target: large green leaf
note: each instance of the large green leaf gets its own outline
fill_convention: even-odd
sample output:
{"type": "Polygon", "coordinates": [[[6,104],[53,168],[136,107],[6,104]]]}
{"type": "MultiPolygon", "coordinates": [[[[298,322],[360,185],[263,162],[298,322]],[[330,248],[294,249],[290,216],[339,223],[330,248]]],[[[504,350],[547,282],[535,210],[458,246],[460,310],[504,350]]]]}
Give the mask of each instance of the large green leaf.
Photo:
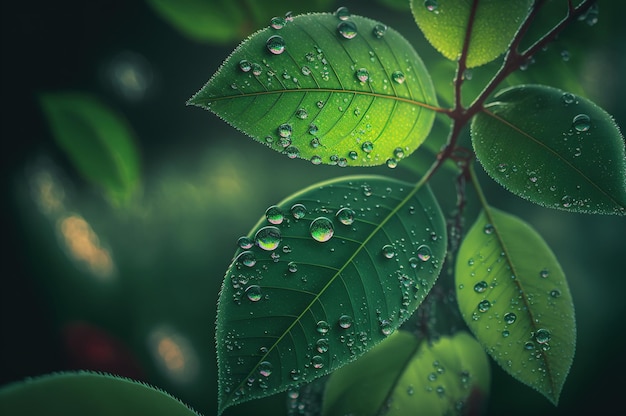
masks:
{"type": "Polygon", "coordinates": [[[209,109],[235,127],[275,150],[294,158],[299,157],[318,163],[365,166],[391,164],[413,152],[426,138],[434,120],[436,101],[434,88],[422,61],[410,44],[396,31],[380,23],[358,16],[352,16],[345,20],[330,14],[310,14],[296,17],[281,29],[267,28],[257,32],[239,46],[203,88],[190,99],[188,103],[209,109]]]}
{"type": "Polygon", "coordinates": [[[331,4],[333,0],[312,0],[306,3],[306,8],[301,4],[295,4],[290,0],[256,0],[252,1],[238,0],[147,0],[148,4],[163,18],[182,33],[192,39],[205,42],[229,42],[242,40],[253,28],[265,25],[273,16],[281,20],[286,11],[305,11],[324,10],[331,4]]]}
{"type": "Polygon", "coordinates": [[[376,176],[353,176],[312,186],[269,208],[267,214],[240,242],[240,248],[226,274],[220,295],[216,331],[219,374],[219,411],[240,402],[273,394],[328,373],[351,361],[384,339],[415,311],[434,283],[440,271],[446,248],[446,231],[444,218],[429,187],[416,188],[407,183],[376,176]]]}
{"type": "Polygon", "coordinates": [[[59,146],[67,155],[78,171],[84,178],[102,189],[113,202],[119,203],[129,198],[138,187],[140,176],[140,164],[133,131],[123,117],[92,96],[81,93],[62,92],[42,94],[40,100],[43,111],[49,122],[53,136],[59,146]]]}
{"type": "Polygon", "coordinates": [[[383,414],[388,416],[474,414],[480,413],[489,393],[491,376],[488,358],[482,346],[466,332],[460,332],[451,337],[444,336],[431,343],[420,341],[407,331],[399,331],[357,360],[332,373],[326,385],[323,406],[323,415],[328,416],[352,414],[362,416],[373,416],[383,414]]]}
{"type": "Polygon", "coordinates": [[[52,374],[6,385],[0,388],[0,414],[5,415],[36,416],[69,416],[152,415],[175,416],[195,416],[199,415],[177,399],[160,390],[142,383],[110,375],[87,372],[66,373],[52,374]]]}
{"type": "Polygon", "coordinates": [[[471,228],[462,243],[457,257],[456,270],[457,297],[463,318],[478,340],[497,363],[506,371],[520,381],[536,389],[556,404],[573,360],[576,340],[576,329],[573,303],[564,273],[553,253],[537,232],[520,219],[488,206],[471,228]]]}
{"type": "Polygon", "coordinates": [[[482,65],[495,59],[507,50],[510,43],[534,0],[476,0],[472,1],[462,0],[411,0],[411,7],[415,20],[429,42],[442,54],[447,58],[453,60],[458,60],[461,54],[466,36],[468,24],[472,10],[475,6],[475,13],[466,63],[469,68],[482,65]]]}
{"type": "Polygon", "coordinates": [[[626,215],[626,159],[623,136],[612,117],[588,99],[550,87],[535,85],[526,85],[506,89],[495,96],[495,101],[473,119],[471,127],[472,141],[477,157],[489,175],[511,192],[523,198],[544,206],[576,212],[626,215]]]}

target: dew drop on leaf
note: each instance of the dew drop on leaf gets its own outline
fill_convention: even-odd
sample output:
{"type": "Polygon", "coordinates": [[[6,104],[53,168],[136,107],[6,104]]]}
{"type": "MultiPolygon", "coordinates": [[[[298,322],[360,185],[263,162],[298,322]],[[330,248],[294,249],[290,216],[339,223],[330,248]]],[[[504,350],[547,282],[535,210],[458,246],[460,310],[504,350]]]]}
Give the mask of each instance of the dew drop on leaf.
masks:
{"type": "Polygon", "coordinates": [[[265,213],[266,218],[270,223],[275,225],[280,224],[283,222],[284,218],[282,211],[278,206],[274,205],[268,208],[265,213]]]}
{"type": "Polygon", "coordinates": [[[285,48],[285,42],[283,38],[278,35],[274,35],[267,39],[266,46],[269,52],[273,54],[278,55],[284,52],[285,48]]]}
{"type": "Polygon", "coordinates": [[[273,17],[270,22],[271,27],[278,30],[283,28],[286,24],[286,19],[285,19],[281,17],[273,17]]]}
{"type": "Polygon", "coordinates": [[[254,245],[254,241],[250,238],[246,236],[241,236],[238,240],[237,245],[241,248],[245,250],[249,249],[254,245]]]}
{"type": "Polygon", "coordinates": [[[256,259],[254,255],[251,251],[245,251],[241,253],[240,253],[236,260],[238,262],[248,267],[253,267],[256,263],[256,259]]]}
{"type": "Polygon", "coordinates": [[[350,328],[353,322],[353,318],[351,316],[347,315],[342,315],[339,319],[338,323],[341,328],[346,329],[350,328]]]}
{"type": "Polygon", "coordinates": [[[425,8],[429,11],[433,12],[437,10],[438,6],[438,4],[437,0],[425,0],[424,3],[425,8]]]}
{"type": "Polygon", "coordinates": [[[278,246],[281,240],[281,236],[280,231],[277,227],[271,226],[267,226],[258,230],[256,234],[254,239],[256,244],[262,249],[268,251],[275,250],[278,246]]]}
{"type": "Polygon", "coordinates": [[[393,158],[390,158],[386,160],[386,165],[388,168],[392,168],[392,169],[397,167],[397,160],[393,158]]]}
{"type": "Polygon", "coordinates": [[[561,200],[561,204],[564,208],[568,208],[571,207],[572,203],[572,197],[568,195],[565,195],[561,200]]]}
{"type": "Polygon", "coordinates": [[[327,352],[329,348],[329,344],[328,339],[324,338],[320,338],[322,339],[318,339],[316,343],[316,350],[320,353],[325,353],[327,352]]]}
{"type": "Polygon", "coordinates": [[[585,114],[577,114],[573,119],[572,124],[576,131],[581,132],[585,132],[589,130],[591,126],[591,120],[589,116],[585,114]]]}
{"type": "Polygon", "coordinates": [[[299,204],[295,204],[291,207],[290,211],[292,215],[295,219],[299,219],[303,218],[306,214],[307,210],[305,206],[306,205],[301,204],[297,203],[299,204]]]}
{"type": "Polygon", "coordinates": [[[317,241],[322,242],[326,242],[331,239],[334,233],[334,228],[331,220],[325,217],[319,217],[311,222],[310,229],[310,233],[313,238],[317,241]]]}
{"type": "Polygon", "coordinates": [[[252,66],[252,72],[254,76],[260,76],[262,73],[262,68],[259,64],[255,63],[254,63],[250,66],[252,66]]]}
{"type": "Polygon", "coordinates": [[[387,320],[382,320],[380,324],[381,331],[383,335],[387,336],[391,334],[393,331],[393,329],[390,322],[387,320]]]}
{"type": "Polygon", "coordinates": [[[418,258],[423,262],[430,260],[432,253],[431,248],[427,245],[421,245],[417,248],[416,253],[418,258]]]}
{"type": "Polygon", "coordinates": [[[304,119],[308,118],[308,113],[305,108],[301,108],[297,110],[295,114],[297,118],[304,120],[304,119]]]}
{"type": "Polygon", "coordinates": [[[404,83],[405,79],[405,76],[403,72],[399,71],[394,71],[391,76],[393,81],[399,84],[400,84],[404,83]]]}
{"type": "Polygon", "coordinates": [[[245,291],[247,297],[250,301],[255,302],[259,301],[260,300],[262,296],[261,289],[258,285],[250,285],[245,291]]]}
{"type": "Polygon", "coordinates": [[[478,305],[478,311],[483,313],[488,311],[490,308],[491,307],[491,303],[487,300],[482,300],[478,305]]]}
{"type": "Polygon", "coordinates": [[[285,138],[289,138],[291,136],[292,130],[292,126],[288,123],[283,123],[285,124],[281,124],[278,128],[278,133],[281,137],[285,138]]]}
{"type": "Polygon", "coordinates": [[[264,361],[259,364],[258,370],[259,369],[260,374],[265,377],[269,377],[271,375],[272,371],[272,365],[269,361],[264,361]]]}
{"type": "Polygon", "coordinates": [[[361,147],[364,152],[369,153],[373,151],[374,146],[372,142],[371,141],[367,141],[363,143],[361,147]]]}
{"type": "Polygon", "coordinates": [[[560,297],[561,293],[558,289],[554,289],[550,291],[550,296],[554,298],[556,298],[560,297]]]}
{"type": "Polygon", "coordinates": [[[544,279],[549,277],[549,270],[547,269],[543,269],[539,272],[539,276],[544,279]]]}
{"type": "Polygon", "coordinates": [[[250,62],[244,59],[239,62],[239,68],[244,72],[249,72],[252,68],[252,66],[250,62]]]}
{"type": "Polygon", "coordinates": [[[373,35],[378,39],[384,38],[383,37],[384,35],[387,30],[387,26],[383,24],[376,24],[373,29],[373,35]]]}
{"type": "Polygon", "coordinates": [[[387,244],[382,247],[382,253],[385,258],[390,259],[394,257],[396,253],[394,247],[391,245],[387,244]]]}
{"type": "Polygon", "coordinates": [[[340,20],[345,21],[349,19],[351,15],[347,7],[341,6],[343,7],[339,7],[335,12],[335,14],[340,20]]]}
{"type": "Polygon", "coordinates": [[[536,342],[540,344],[545,344],[549,342],[551,338],[551,334],[548,329],[544,329],[543,328],[537,330],[534,336],[536,342]]]}
{"type": "Polygon", "coordinates": [[[487,282],[483,281],[480,281],[474,285],[474,291],[477,293],[481,293],[485,292],[488,287],[488,286],[487,282]]]}
{"type": "Polygon", "coordinates": [[[357,28],[355,23],[351,21],[345,20],[347,21],[342,21],[338,24],[337,29],[338,33],[344,38],[348,39],[352,39],[357,36],[357,28]]]}
{"type": "Polygon", "coordinates": [[[562,100],[566,105],[571,104],[575,102],[575,96],[572,94],[568,92],[564,92],[562,96],[562,100]]]}
{"type": "Polygon", "coordinates": [[[516,314],[512,312],[509,312],[504,314],[504,317],[503,317],[506,324],[513,324],[516,320],[516,314]]]}
{"type": "Polygon", "coordinates": [[[360,68],[356,70],[355,75],[357,79],[361,82],[367,82],[369,79],[369,73],[367,69],[365,68],[360,68]]]}
{"type": "Polygon", "coordinates": [[[394,149],[394,156],[396,159],[400,159],[404,158],[405,154],[403,149],[400,147],[398,147],[394,149]]]}
{"type": "Polygon", "coordinates": [[[310,160],[313,165],[318,165],[322,163],[322,158],[318,155],[313,155],[310,160]]]}
{"type": "Polygon", "coordinates": [[[503,330],[502,332],[502,336],[506,338],[507,337],[510,335],[510,331],[508,330],[503,330]]]}
{"type": "Polygon", "coordinates": [[[319,321],[316,326],[316,329],[319,334],[323,335],[327,333],[330,329],[330,325],[325,321],[319,321]]]}
{"type": "Polygon", "coordinates": [[[316,355],[312,357],[311,362],[314,368],[317,369],[322,369],[324,365],[322,356],[316,355]]]}
{"type": "Polygon", "coordinates": [[[534,350],[535,346],[533,342],[529,341],[524,344],[524,349],[527,350],[534,350]]]}
{"type": "Polygon", "coordinates": [[[484,233],[489,235],[493,233],[494,231],[494,226],[491,224],[486,224],[483,229],[484,233]]]}
{"type": "Polygon", "coordinates": [[[298,267],[297,263],[293,262],[294,261],[288,263],[288,271],[292,273],[293,273],[297,272],[298,268],[298,267]]]}
{"type": "Polygon", "coordinates": [[[343,224],[345,225],[349,225],[353,224],[355,216],[355,212],[350,208],[346,207],[344,207],[339,210],[336,214],[337,219],[343,224]]]}
{"type": "Polygon", "coordinates": [[[290,159],[294,159],[298,157],[300,153],[299,148],[295,146],[291,145],[286,148],[285,151],[287,155],[290,159]]]}

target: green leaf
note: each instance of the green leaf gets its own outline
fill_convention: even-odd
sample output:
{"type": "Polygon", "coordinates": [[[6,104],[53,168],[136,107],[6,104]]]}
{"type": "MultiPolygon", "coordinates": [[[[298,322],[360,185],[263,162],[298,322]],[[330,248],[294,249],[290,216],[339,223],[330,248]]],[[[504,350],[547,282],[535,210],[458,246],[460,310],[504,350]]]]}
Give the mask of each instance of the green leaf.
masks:
{"type": "Polygon", "coordinates": [[[321,183],[304,190],[269,208],[267,213],[243,240],[226,274],[220,295],[216,330],[219,376],[219,411],[237,403],[270,395],[329,373],[354,359],[380,342],[412,314],[432,287],[440,271],[446,248],[446,231],[444,218],[428,186],[419,188],[407,183],[378,176],[355,176],[321,183]]]}
{"type": "Polygon", "coordinates": [[[268,23],[271,18],[283,16],[286,11],[303,11],[324,10],[332,4],[332,0],[310,0],[304,8],[290,0],[257,0],[253,1],[235,0],[146,0],[155,12],[187,37],[197,41],[222,43],[242,40],[252,29],[268,23]]]}
{"type": "Polygon", "coordinates": [[[40,95],[40,101],[44,114],[48,120],[54,138],[59,147],[64,151],[77,170],[86,180],[103,189],[112,202],[121,203],[128,199],[137,188],[140,180],[140,165],[133,132],[125,119],[92,96],[80,93],[62,92],[64,93],[48,93],[40,95]]]}
{"type": "Polygon", "coordinates": [[[575,212],[626,215],[626,159],[623,137],[613,118],[602,109],[589,100],[554,88],[536,85],[527,85],[506,89],[495,96],[495,100],[473,119],[471,126],[472,141],[477,157],[489,175],[512,193],[540,205],[575,212]]]}
{"type": "Polygon", "coordinates": [[[534,0],[483,0],[479,1],[455,0],[450,1],[438,0],[411,0],[411,7],[415,20],[427,39],[442,55],[451,60],[458,60],[462,52],[472,8],[476,7],[466,64],[468,68],[479,66],[489,62],[495,59],[507,50],[515,34],[528,12],[534,0]]]}
{"type": "Polygon", "coordinates": [[[0,388],[0,414],[7,415],[40,416],[76,416],[91,415],[95,416],[130,415],[197,416],[198,414],[174,397],[156,388],[128,379],[110,375],[86,372],[51,374],[21,382],[11,383],[0,388]]]}
{"type": "Polygon", "coordinates": [[[460,332],[451,337],[445,336],[431,343],[420,341],[407,331],[398,331],[358,360],[343,367],[332,374],[326,384],[322,416],[330,416],[351,414],[365,416],[384,414],[388,416],[402,416],[412,414],[438,415],[451,414],[478,414],[487,398],[490,386],[490,370],[488,358],[482,346],[466,332],[460,332]]]}
{"type": "Polygon", "coordinates": [[[518,218],[489,206],[478,218],[461,244],[456,263],[456,292],[460,310],[465,321],[478,340],[497,363],[516,379],[538,390],[556,405],[563,385],[573,360],[576,340],[575,314],[571,296],[563,271],[551,250],[535,230],[518,218]]]}
{"type": "Polygon", "coordinates": [[[410,154],[426,139],[434,120],[436,101],[434,88],[422,61],[406,39],[392,29],[372,20],[357,16],[344,20],[330,14],[310,14],[296,17],[281,29],[266,28],[254,34],[238,47],[203,88],[190,99],[188,103],[209,109],[233,126],[277,151],[285,153],[292,158],[300,157],[318,163],[367,166],[380,165],[410,154]],[[267,41],[277,54],[269,52],[267,41]],[[350,32],[350,25],[355,25],[355,31],[350,32]],[[351,39],[345,38],[340,32],[346,33],[351,39]]]}

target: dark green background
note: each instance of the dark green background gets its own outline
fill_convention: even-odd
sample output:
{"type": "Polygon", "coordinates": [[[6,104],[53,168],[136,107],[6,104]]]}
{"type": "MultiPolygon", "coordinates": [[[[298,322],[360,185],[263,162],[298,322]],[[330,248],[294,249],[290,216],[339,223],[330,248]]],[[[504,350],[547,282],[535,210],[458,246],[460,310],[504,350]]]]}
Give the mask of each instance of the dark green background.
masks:
{"type": "MultiPolygon", "coordinates": [[[[343,170],[333,167],[315,167],[302,160],[292,161],[243,136],[209,113],[185,105],[185,101],[206,82],[237,43],[224,45],[204,44],[187,39],[153,12],[143,1],[3,2],[0,15],[2,20],[2,194],[3,242],[0,278],[0,385],[53,371],[83,368],[114,372],[141,379],[162,388],[209,416],[216,411],[216,372],[213,331],[219,285],[231,259],[237,237],[247,232],[268,206],[321,179],[358,172],[381,173],[409,179],[410,175],[402,169],[343,170]],[[66,156],[56,147],[36,99],[38,93],[70,90],[91,93],[125,116],[135,132],[142,161],[143,195],[131,209],[115,209],[79,176],[66,156]],[[42,165],[52,170],[66,191],[66,206],[83,217],[111,250],[119,272],[113,284],[99,283],[74,266],[61,248],[53,222],[38,210],[29,189],[29,174],[42,165]],[[197,357],[197,371],[189,381],[176,380],[157,366],[150,351],[149,334],[160,327],[187,339],[197,357]],[[144,97],[137,100],[127,99],[111,84],[108,67],[124,53],[138,54],[145,62],[143,73],[153,77],[144,97]],[[112,361],[94,362],[81,346],[68,349],[68,325],[78,322],[86,323],[90,329],[70,333],[84,340],[105,338],[115,353],[112,361]]],[[[495,206],[520,216],[535,227],[553,249],[568,276],[577,313],[578,340],[574,362],[557,409],[540,395],[505,375],[495,364],[488,414],[588,414],[621,407],[626,363],[623,353],[626,221],[622,218],[570,214],[537,207],[504,192],[481,173],[488,200],[495,206]]],[[[626,127],[625,34],[622,2],[601,1],[599,23],[591,28],[581,22],[571,27],[523,75],[557,86],[567,81],[560,68],[565,64],[578,73],[588,96],[615,116],[617,123],[626,127]],[[571,61],[544,70],[542,63],[566,48],[570,53],[571,61]]],[[[413,43],[429,68],[438,68],[439,57],[423,39],[408,11],[397,11],[376,2],[353,0],[335,4],[347,6],[353,13],[375,18],[400,31],[413,43]]],[[[284,395],[227,410],[227,414],[284,414],[284,395]]],[[[449,212],[451,182],[434,180],[449,212]]],[[[476,204],[470,200],[467,223],[471,224],[476,213],[476,204]]]]}

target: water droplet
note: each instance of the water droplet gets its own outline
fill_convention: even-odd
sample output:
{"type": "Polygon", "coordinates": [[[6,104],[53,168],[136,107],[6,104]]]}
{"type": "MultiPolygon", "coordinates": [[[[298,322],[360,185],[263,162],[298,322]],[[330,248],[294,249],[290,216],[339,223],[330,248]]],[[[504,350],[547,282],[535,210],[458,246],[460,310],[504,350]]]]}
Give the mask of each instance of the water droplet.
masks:
{"type": "Polygon", "coordinates": [[[285,151],[287,155],[290,159],[294,159],[298,157],[300,153],[299,148],[295,146],[291,145],[286,148],[285,151]]]}
{"type": "Polygon", "coordinates": [[[245,250],[249,249],[254,245],[254,241],[250,238],[246,236],[243,236],[239,238],[237,243],[239,247],[245,250]]]}
{"type": "Polygon", "coordinates": [[[320,109],[322,109],[323,108],[325,104],[324,101],[320,101],[322,100],[318,101],[317,100],[316,106],[320,109]]]}
{"type": "Polygon", "coordinates": [[[324,338],[320,338],[322,339],[318,339],[316,343],[316,350],[320,353],[325,353],[327,352],[329,348],[329,344],[328,339],[324,338]]]}
{"type": "Polygon", "coordinates": [[[508,167],[509,166],[505,163],[500,163],[497,167],[498,172],[503,173],[507,171],[508,167]]]}
{"type": "Polygon", "coordinates": [[[322,356],[316,355],[312,357],[311,362],[314,368],[317,369],[322,369],[324,365],[322,356]]]}
{"type": "Polygon", "coordinates": [[[436,11],[438,7],[438,3],[437,0],[425,0],[424,2],[424,6],[425,6],[427,10],[432,12],[436,11]]]}
{"type": "Polygon", "coordinates": [[[264,361],[259,364],[258,370],[259,369],[260,374],[265,377],[269,377],[271,375],[272,371],[272,365],[269,361],[264,361]]]}
{"type": "Polygon", "coordinates": [[[488,286],[487,282],[483,281],[480,281],[474,285],[474,291],[477,293],[481,293],[485,292],[488,287],[488,286]]]}
{"type": "Polygon", "coordinates": [[[386,160],[386,165],[388,168],[392,168],[392,169],[397,167],[397,160],[393,158],[390,158],[386,160]]]}
{"type": "Polygon", "coordinates": [[[485,234],[489,235],[493,233],[494,231],[494,226],[491,224],[486,224],[483,230],[485,234]]]}
{"type": "Polygon", "coordinates": [[[475,262],[473,258],[469,258],[471,259],[468,259],[468,266],[470,266],[470,267],[474,265],[475,262]]]}
{"type": "Polygon", "coordinates": [[[532,183],[536,183],[538,179],[536,172],[533,171],[528,174],[529,175],[528,178],[532,183]]]}
{"type": "Polygon", "coordinates": [[[281,137],[285,138],[289,138],[291,136],[292,132],[292,126],[288,123],[283,123],[285,124],[281,124],[278,128],[278,133],[281,137]]]}
{"type": "Polygon", "coordinates": [[[278,55],[282,53],[285,49],[285,42],[283,38],[278,35],[274,35],[267,39],[266,45],[267,49],[273,54],[278,55]]]}
{"type": "Polygon", "coordinates": [[[255,302],[259,301],[262,297],[261,288],[257,285],[250,285],[245,291],[247,297],[250,301],[255,302]]]}
{"type": "Polygon", "coordinates": [[[551,334],[549,330],[545,329],[542,328],[537,330],[534,336],[536,342],[540,344],[545,344],[549,342],[551,338],[551,334]]]}
{"type": "Polygon", "coordinates": [[[294,14],[290,11],[289,11],[285,13],[285,20],[288,22],[292,22],[294,18],[293,15],[294,14]]]}
{"type": "Polygon", "coordinates": [[[415,392],[413,386],[409,385],[411,386],[408,386],[407,390],[407,394],[410,396],[412,396],[414,393],[415,392]]]}
{"type": "MultiPolygon", "coordinates": [[[[319,130],[318,126],[314,124],[310,124],[309,126],[308,133],[312,135],[313,135],[317,134],[319,130]]],[[[319,139],[315,138],[314,138],[316,142],[316,145],[313,145],[313,139],[311,143],[313,147],[315,147],[319,146],[319,139]]]]}
{"type": "Polygon", "coordinates": [[[562,60],[566,62],[570,60],[570,55],[569,51],[565,50],[562,50],[560,54],[562,59],[562,60]]]}
{"type": "Polygon", "coordinates": [[[431,372],[427,377],[428,381],[432,381],[430,382],[436,381],[438,377],[436,373],[435,372],[431,372]]]}
{"type": "Polygon", "coordinates": [[[306,207],[302,204],[297,203],[299,204],[295,204],[291,207],[290,211],[292,215],[295,219],[300,219],[304,217],[306,215],[307,211],[306,207]]]}
{"type": "Polygon", "coordinates": [[[367,197],[371,196],[373,193],[372,189],[369,185],[363,184],[362,187],[363,195],[367,197]]]}
{"type": "Polygon", "coordinates": [[[404,150],[400,147],[398,147],[394,149],[394,156],[396,159],[400,159],[404,158],[405,154],[404,150]]]}
{"type": "Polygon", "coordinates": [[[442,386],[437,386],[436,391],[439,396],[444,396],[445,394],[445,388],[442,386]]]}
{"type": "Polygon", "coordinates": [[[419,266],[420,262],[420,260],[416,257],[412,257],[410,258],[409,259],[409,264],[411,268],[415,269],[419,266]]]}
{"type": "Polygon", "coordinates": [[[273,17],[270,22],[271,27],[278,30],[283,28],[286,24],[286,19],[285,19],[281,17],[273,17]]]}
{"type": "Polygon", "coordinates": [[[535,346],[533,342],[529,341],[524,344],[524,349],[527,350],[534,350],[535,346]]]}
{"type": "Polygon", "coordinates": [[[297,110],[295,114],[297,118],[304,120],[304,119],[308,118],[308,113],[305,108],[301,108],[297,110]]]}
{"type": "Polygon", "coordinates": [[[572,197],[568,195],[564,195],[561,200],[561,204],[564,208],[568,208],[571,207],[572,203],[572,197]]]}
{"type": "Polygon", "coordinates": [[[351,151],[348,153],[348,157],[352,160],[356,160],[358,157],[358,155],[356,151],[351,151]]]}
{"type": "Polygon", "coordinates": [[[259,64],[255,63],[253,63],[252,66],[252,72],[254,76],[260,76],[262,73],[262,68],[259,64]]]}
{"type": "Polygon", "coordinates": [[[283,221],[284,217],[282,211],[278,206],[274,205],[272,206],[271,206],[266,210],[265,215],[267,219],[271,224],[276,224],[274,225],[281,224],[283,221]]]}
{"type": "Polygon", "coordinates": [[[290,372],[290,378],[294,381],[298,381],[300,378],[300,371],[296,369],[292,369],[290,372]]]}
{"type": "Polygon", "coordinates": [[[239,68],[244,72],[249,72],[252,68],[252,66],[250,62],[244,59],[239,62],[239,68]]]}
{"type": "Polygon", "coordinates": [[[540,277],[543,278],[548,278],[549,276],[549,270],[547,269],[542,269],[539,273],[540,277]]]}
{"type": "Polygon", "coordinates": [[[573,119],[572,124],[576,131],[581,132],[585,132],[589,130],[591,126],[591,120],[589,116],[585,114],[577,114],[573,119]]]}
{"type": "Polygon", "coordinates": [[[479,302],[478,307],[478,311],[481,312],[486,312],[490,309],[491,305],[491,303],[487,300],[486,299],[479,302]]]}
{"type": "Polygon", "coordinates": [[[343,224],[345,225],[349,225],[353,224],[355,217],[355,213],[353,209],[346,207],[344,207],[339,210],[338,210],[336,214],[336,218],[343,224]]]}
{"type": "Polygon", "coordinates": [[[364,152],[369,153],[373,151],[374,146],[372,142],[370,141],[364,141],[361,147],[364,152]]]}
{"type": "Polygon", "coordinates": [[[502,336],[506,338],[506,336],[507,338],[510,334],[509,330],[503,330],[502,332],[502,336]]]}
{"type": "Polygon", "coordinates": [[[271,226],[267,226],[258,230],[254,238],[255,242],[260,248],[264,250],[269,251],[275,250],[278,246],[281,240],[281,236],[280,231],[277,227],[271,226]]]}
{"type": "Polygon", "coordinates": [[[343,37],[347,39],[352,39],[357,36],[357,28],[355,23],[351,21],[342,21],[338,24],[337,29],[338,33],[343,37]]]}
{"type": "Polygon", "coordinates": [[[367,82],[369,79],[369,73],[367,69],[365,68],[360,68],[356,70],[355,75],[360,82],[367,82]]]}
{"type": "Polygon", "coordinates": [[[393,333],[393,328],[391,324],[388,320],[383,320],[380,322],[380,326],[382,334],[386,336],[391,335],[389,334],[393,333]]]}
{"type": "Polygon", "coordinates": [[[313,155],[310,160],[312,164],[317,165],[321,164],[322,162],[322,158],[318,155],[313,155]]]}
{"type": "Polygon", "coordinates": [[[350,328],[353,322],[353,318],[351,316],[347,315],[342,315],[339,319],[338,323],[341,328],[346,329],[350,328]]]}
{"type": "Polygon", "coordinates": [[[288,263],[288,271],[292,273],[293,273],[297,272],[298,268],[298,267],[297,263],[293,262],[294,261],[288,263]]]}
{"type": "Polygon", "coordinates": [[[561,296],[561,292],[557,289],[554,289],[550,291],[550,296],[554,298],[557,298],[561,296]]]}
{"type": "Polygon", "coordinates": [[[562,101],[566,104],[571,104],[575,102],[575,96],[572,94],[568,92],[564,92],[562,96],[562,101]]]}
{"type": "Polygon", "coordinates": [[[420,260],[424,262],[430,260],[431,256],[432,256],[432,252],[429,246],[425,245],[421,245],[417,248],[416,252],[417,256],[420,260]]]}
{"type": "Polygon", "coordinates": [[[317,241],[322,242],[326,242],[331,239],[334,233],[334,228],[331,220],[325,217],[319,217],[311,222],[310,229],[310,233],[313,238],[317,241]]]}
{"type": "Polygon", "coordinates": [[[329,332],[330,328],[330,325],[325,321],[319,321],[316,326],[316,329],[319,334],[323,335],[329,332]]]}
{"type": "Polygon", "coordinates": [[[396,253],[394,247],[391,245],[387,244],[382,247],[382,253],[385,258],[390,259],[394,257],[396,253]]]}
{"type": "Polygon", "coordinates": [[[401,84],[405,82],[405,76],[403,72],[399,71],[394,71],[391,76],[393,81],[399,84],[401,84]]]}
{"type": "Polygon", "coordinates": [[[256,259],[254,255],[251,251],[245,251],[241,253],[237,257],[236,261],[248,267],[253,267],[256,263],[256,259]]]}
{"type": "Polygon", "coordinates": [[[340,20],[345,21],[349,19],[351,15],[347,7],[342,7],[344,6],[340,7],[335,11],[335,14],[340,20]]]}
{"type": "Polygon", "coordinates": [[[387,30],[387,26],[383,24],[376,24],[373,29],[373,35],[377,38],[379,39],[383,38],[384,35],[387,30]]]}
{"type": "Polygon", "coordinates": [[[516,314],[511,312],[507,312],[509,313],[505,313],[503,318],[506,324],[513,324],[516,320],[516,314]]]}

